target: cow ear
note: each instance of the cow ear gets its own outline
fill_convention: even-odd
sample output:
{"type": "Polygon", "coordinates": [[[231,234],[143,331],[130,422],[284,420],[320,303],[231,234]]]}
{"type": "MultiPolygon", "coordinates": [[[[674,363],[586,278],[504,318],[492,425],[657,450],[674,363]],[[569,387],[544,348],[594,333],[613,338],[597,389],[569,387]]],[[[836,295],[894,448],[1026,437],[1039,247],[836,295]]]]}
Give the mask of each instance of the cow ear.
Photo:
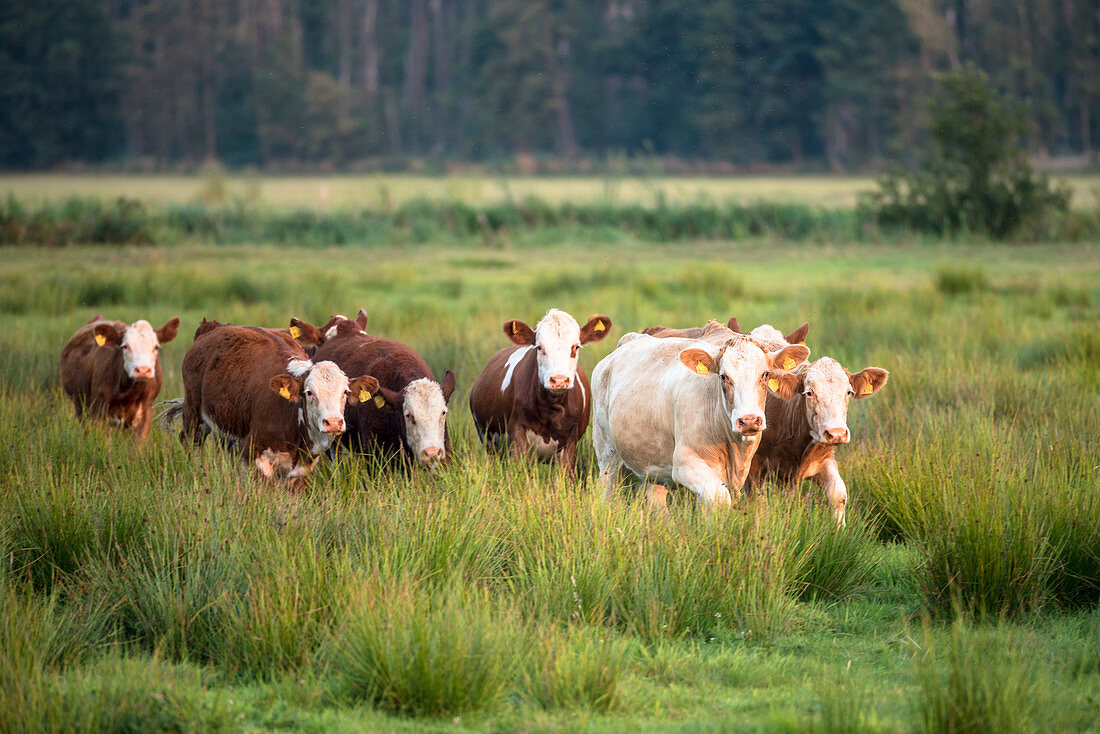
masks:
{"type": "Polygon", "coordinates": [[[270,381],[270,389],[284,399],[294,403],[299,402],[301,386],[298,379],[289,374],[284,373],[272,377],[270,381]]]}
{"type": "Polygon", "coordinates": [[[689,370],[701,375],[707,375],[717,373],[718,369],[714,358],[704,350],[695,348],[683,350],[679,355],[680,360],[689,370]]]}
{"type": "Polygon", "coordinates": [[[201,323],[196,329],[194,336],[194,339],[196,339],[217,327],[221,325],[221,322],[214,320],[208,320],[204,317],[201,323]]]}
{"type": "Polygon", "coordinates": [[[888,377],[888,372],[883,369],[875,367],[869,367],[864,369],[860,372],[849,376],[850,382],[855,393],[855,398],[861,398],[868,397],[874,394],[886,384],[888,377]]]}
{"type": "Polygon", "coordinates": [[[732,331],[739,333],[743,333],[736,317],[730,317],[727,323],[727,327],[732,331]]]}
{"type": "Polygon", "coordinates": [[[122,339],[122,335],[117,328],[114,323],[101,323],[94,327],[93,332],[96,344],[102,347],[104,346],[117,347],[121,344],[122,339]]]}
{"type": "Polygon", "coordinates": [[[170,320],[162,327],[155,332],[159,343],[164,344],[170,342],[176,338],[181,323],[179,317],[175,317],[170,320]]]}
{"type": "Polygon", "coordinates": [[[776,351],[769,352],[767,355],[769,366],[774,369],[780,369],[785,371],[793,369],[807,360],[811,351],[803,345],[791,345],[776,351]]]}
{"type": "Polygon", "coordinates": [[[642,334],[654,336],[666,328],[662,325],[656,325],[654,326],[647,327],[641,331],[642,334]]]}
{"type": "Polygon", "coordinates": [[[289,334],[304,347],[320,347],[325,341],[324,333],[315,326],[296,318],[291,318],[289,326],[289,334]]]}
{"type": "Polygon", "coordinates": [[[784,400],[789,400],[794,396],[801,386],[802,382],[802,376],[796,372],[778,371],[769,375],[766,382],[769,389],[774,393],[784,400]]]}
{"type": "Polygon", "coordinates": [[[350,404],[355,405],[368,402],[377,394],[379,387],[378,380],[372,376],[365,375],[353,379],[349,381],[348,395],[347,399],[350,404]]]}
{"type": "Polygon", "coordinates": [[[355,320],[360,329],[365,331],[368,323],[368,315],[365,309],[360,308],[357,315],[356,320],[355,320]]]}
{"type": "Polygon", "coordinates": [[[809,325],[808,322],[786,335],[785,340],[790,344],[802,344],[804,343],[809,330],[809,325]]]}
{"type": "Polygon", "coordinates": [[[608,335],[612,324],[611,320],[607,317],[602,315],[593,315],[581,330],[580,341],[582,345],[601,340],[608,335]]]}
{"type": "Polygon", "coordinates": [[[530,327],[520,320],[513,319],[504,323],[503,328],[504,333],[510,338],[512,342],[519,346],[531,346],[535,344],[535,333],[530,327]]]}
{"type": "Polygon", "coordinates": [[[449,369],[445,373],[443,380],[441,384],[442,392],[445,403],[448,403],[456,387],[456,379],[453,370],[449,369]]]}
{"type": "Polygon", "coordinates": [[[379,385],[377,392],[372,399],[374,405],[376,409],[382,409],[387,408],[391,410],[400,408],[403,403],[401,393],[393,391],[383,386],[379,385]]]}

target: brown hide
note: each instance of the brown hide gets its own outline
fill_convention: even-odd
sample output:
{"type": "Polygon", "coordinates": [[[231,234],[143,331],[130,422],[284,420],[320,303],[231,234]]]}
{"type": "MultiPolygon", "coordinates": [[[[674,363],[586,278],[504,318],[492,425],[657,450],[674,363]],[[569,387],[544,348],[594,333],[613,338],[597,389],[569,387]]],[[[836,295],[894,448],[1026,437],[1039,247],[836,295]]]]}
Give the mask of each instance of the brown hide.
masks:
{"type": "MultiPolygon", "coordinates": [[[[60,363],[60,375],[63,389],[73,403],[79,418],[86,412],[97,418],[115,420],[125,427],[132,427],[138,440],[144,440],[151,425],[151,407],[162,386],[163,373],[159,352],[155,363],[154,377],[145,381],[132,380],[125,372],[122,349],[118,343],[101,346],[96,342],[95,331],[97,327],[109,327],[121,335],[129,325],[121,321],[105,320],[99,314],[77,330],[63,348],[60,363]]],[[[165,344],[175,338],[180,319],[174,318],[157,332],[165,344]]]]}
{"type": "Polygon", "coordinates": [[[528,448],[528,431],[548,441],[558,441],[557,454],[566,470],[573,476],[576,468],[576,446],[590,423],[591,388],[584,370],[578,366],[577,379],[571,389],[560,395],[553,395],[539,384],[536,351],[532,347],[517,363],[510,383],[502,393],[500,388],[507,370],[507,361],[515,351],[525,347],[510,347],[500,351],[491,358],[471,388],[470,407],[480,438],[490,444],[505,436],[511,441],[515,454],[525,454],[528,448]]]}
{"type": "MultiPolygon", "coordinates": [[[[774,476],[781,485],[791,486],[798,475],[800,481],[806,476],[799,476],[804,454],[813,444],[804,404],[805,398],[799,388],[791,399],[786,401],[769,392],[766,399],[765,410],[767,429],[762,433],[759,446],[753,460],[746,484],[751,489],[757,486],[769,476],[774,476]]],[[[801,366],[794,371],[802,373],[806,368],[801,366]]]]}

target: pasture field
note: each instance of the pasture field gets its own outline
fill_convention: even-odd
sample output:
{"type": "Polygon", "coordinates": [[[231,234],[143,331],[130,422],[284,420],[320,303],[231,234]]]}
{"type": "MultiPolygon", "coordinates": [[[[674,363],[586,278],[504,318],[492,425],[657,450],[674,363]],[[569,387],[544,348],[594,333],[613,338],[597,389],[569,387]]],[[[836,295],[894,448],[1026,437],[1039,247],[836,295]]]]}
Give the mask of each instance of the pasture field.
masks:
{"type": "Polygon", "coordinates": [[[702,242],[657,245],[623,242],[507,249],[481,247],[307,248],[256,246],[8,248],[0,262],[0,559],[0,731],[747,731],[776,732],[1100,731],[1100,247],[1094,244],[988,245],[702,242]],[[550,306],[613,318],[611,337],[583,350],[580,364],[589,372],[623,333],[657,323],[679,326],[735,315],[745,327],[767,321],[786,331],[809,320],[812,357],[833,356],[853,371],[872,364],[891,371],[886,388],[849,411],[854,443],[837,451],[850,494],[848,529],[835,529],[822,498],[807,484],[810,502],[773,488],[715,513],[674,492],[669,516],[650,515],[625,481],[618,503],[605,507],[597,489],[590,437],[583,440],[579,481],[567,482],[555,468],[490,457],[476,442],[465,395],[487,357],[507,344],[500,325],[513,316],[533,324],[550,306]],[[143,450],[103,425],[78,423],[58,384],[57,361],[67,337],[98,310],[110,318],[183,319],[179,338],[161,349],[166,378],[161,400],[182,395],[180,363],[200,318],[282,327],[294,315],[315,323],[363,307],[370,313],[369,331],[412,344],[437,372],[454,367],[459,381],[450,416],[455,459],[435,476],[343,455],[321,467],[301,494],[263,484],[212,444],[193,454],[156,428],[143,450]]]}
{"type": "MultiPolygon", "coordinates": [[[[860,194],[877,188],[874,176],[770,175],[727,177],[600,177],[594,176],[540,177],[459,175],[435,176],[392,174],[348,174],[283,176],[238,174],[209,176],[195,175],[131,175],[23,174],[0,174],[0,196],[13,196],[30,204],[72,197],[131,198],[150,204],[187,202],[211,194],[279,207],[334,208],[396,206],[418,198],[455,201],[478,206],[533,197],[552,205],[597,203],[653,205],[658,200],[673,204],[704,202],[749,204],[760,202],[792,203],[835,208],[851,208],[860,194]]],[[[1074,208],[1093,208],[1100,203],[1100,175],[1052,175],[1072,189],[1074,208]]]]}

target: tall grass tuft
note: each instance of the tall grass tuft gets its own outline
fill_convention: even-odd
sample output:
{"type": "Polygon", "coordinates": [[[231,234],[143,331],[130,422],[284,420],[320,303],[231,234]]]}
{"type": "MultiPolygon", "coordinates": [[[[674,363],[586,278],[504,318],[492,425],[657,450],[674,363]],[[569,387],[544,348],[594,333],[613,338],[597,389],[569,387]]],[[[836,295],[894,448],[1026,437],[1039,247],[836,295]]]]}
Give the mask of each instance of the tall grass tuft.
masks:
{"type": "Polygon", "coordinates": [[[354,592],[344,622],[332,640],[330,665],[344,695],[369,702],[383,709],[407,715],[440,715],[487,709],[498,699],[515,674],[515,655],[524,637],[518,622],[511,614],[493,609],[491,600],[484,593],[455,584],[435,588],[417,585],[407,579],[385,583],[365,580],[354,592]]]}
{"type": "Polygon", "coordinates": [[[606,713],[614,708],[618,699],[618,686],[626,665],[626,645],[604,637],[606,630],[573,628],[562,631],[550,626],[536,638],[520,675],[520,689],[524,697],[543,709],[583,709],[606,713]]]}

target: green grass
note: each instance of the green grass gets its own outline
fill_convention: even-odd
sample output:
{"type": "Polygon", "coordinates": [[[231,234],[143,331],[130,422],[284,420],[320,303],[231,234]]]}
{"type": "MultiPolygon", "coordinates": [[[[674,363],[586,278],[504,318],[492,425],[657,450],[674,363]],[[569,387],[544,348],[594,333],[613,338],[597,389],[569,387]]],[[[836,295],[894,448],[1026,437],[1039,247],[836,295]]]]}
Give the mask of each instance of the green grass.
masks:
{"type": "Polygon", "coordinates": [[[0,430],[0,650],[0,730],[264,730],[815,731],[1012,730],[1097,731],[1100,686],[1100,495],[1095,442],[1100,410],[1097,328],[1100,317],[1100,250],[1090,244],[990,247],[989,243],[793,244],[761,239],[649,245],[627,238],[601,244],[395,248],[232,246],[18,248],[0,263],[0,430]],[[850,496],[848,529],[837,530],[818,488],[805,485],[809,501],[771,490],[718,514],[701,511],[677,489],[668,517],[649,514],[628,487],[616,506],[601,503],[589,439],[581,447],[579,480],[569,483],[556,469],[488,456],[475,440],[465,397],[484,360],[506,344],[499,325],[512,316],[533,323],[550,306],[613,318],[612,336],[582,351],[588,371],[624,332],[657,323],[683,325],[737,316],[746,327],[769,321],[783,330],[810,321],[809,347],[855,370],[872,364],[891,370],[887,388],[849,411],[854,443],[837,451],[850,496]],[[190,454],[171,436],[155,430],[144,449],[104,425],[78,423],[58,387],[57,360],[67,336],[99,309],[111,318],[184,319],[179,339],[163,348],[164,398],[181,396],[180,362],[201,317],[280,327],[294,315],[315,323],[366,307],[372,332],[413,344],[436,370],[456,369],[459,384],[450,418],[456,460],[436,476],[388,470],[347,456],[321,467],[301,494],[262,484],[214,445],[190,454]]]}

